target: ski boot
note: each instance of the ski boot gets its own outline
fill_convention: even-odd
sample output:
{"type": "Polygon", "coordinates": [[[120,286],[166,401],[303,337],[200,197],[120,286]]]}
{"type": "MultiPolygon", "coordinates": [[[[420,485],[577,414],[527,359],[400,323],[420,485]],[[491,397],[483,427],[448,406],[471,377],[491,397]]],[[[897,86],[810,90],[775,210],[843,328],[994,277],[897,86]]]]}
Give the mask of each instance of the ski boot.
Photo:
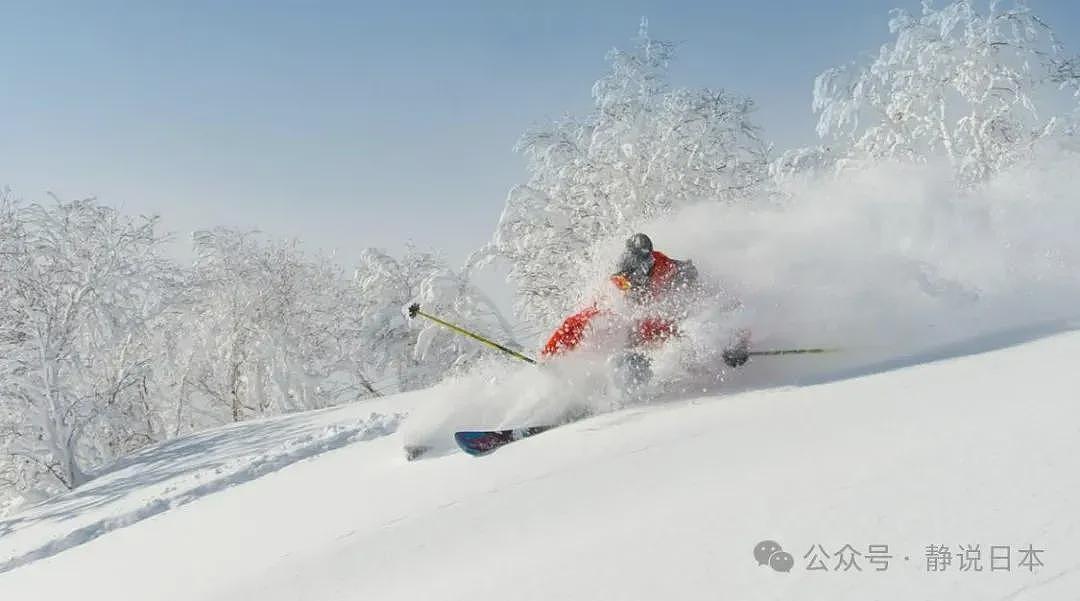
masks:
{"type": "Polygon", "coordinates": [[[653,375],[650,358],[640,352],[628,351],[613,356],[607,361],[612,382],[616,389],[632,398],[637,398],[651,380],[653,375]]]}

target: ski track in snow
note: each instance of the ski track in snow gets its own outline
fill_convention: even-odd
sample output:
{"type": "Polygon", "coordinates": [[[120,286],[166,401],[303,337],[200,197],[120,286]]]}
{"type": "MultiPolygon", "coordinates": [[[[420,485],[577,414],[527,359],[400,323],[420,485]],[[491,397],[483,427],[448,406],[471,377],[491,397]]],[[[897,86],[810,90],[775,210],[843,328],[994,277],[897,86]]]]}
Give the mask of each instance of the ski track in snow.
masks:
{"type": "MultiPolygon", "coordinates": [[[[275,472],[292,464],[353,443],[388,435],[396,431],[404,415],[372,413],[368,418],[324,425],[318,428],[290,427],[294,416],[244,423],[168,442],[139,452],[114,464],[103,474],[83,487],[42,503],[11,519],[0,521],[0,541],[17,531],[31,529],[37,524],[78,520],[80,513],[122,502],[127,495],[138,492],[141,487],[170,483],[152,498],[141,502],[135,507],[80,526],[29,550],[18,549],[0,564],[2,573],[86,543],[114,530],[128,526],[222,490],[275,472]],[[213,451],[224,443],[240,454],[223,456],[213,451]],[[260,448],[256,443],[260,440],[275,442],[270,449],[260,448]],[[255,442],[254,453],[244,453],[245,447],[255,442]],[[184,462],[184,457],[195,461],[184,462]]],[[[0,543],[0,552],[6,551],[0,543]]]]}

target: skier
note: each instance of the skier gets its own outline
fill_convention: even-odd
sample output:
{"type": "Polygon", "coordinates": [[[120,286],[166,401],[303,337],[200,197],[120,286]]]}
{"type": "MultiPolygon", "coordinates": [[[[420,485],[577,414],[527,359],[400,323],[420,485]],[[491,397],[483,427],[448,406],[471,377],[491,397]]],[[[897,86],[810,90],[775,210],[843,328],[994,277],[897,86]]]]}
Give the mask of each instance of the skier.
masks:
{"type": "MultiPolygon", "coordinates": [[[[610,278],[613,285],[623,293],[633,312],[645,316],[631,321],[626,342],[626,352],[615,357],[615,372],[618,379],[631,384],[641,384],[651,377],[648,358],[640,351],[678,335],[677,318],[698,288],[698,272],[691,260],[679,261],[653,249],[652,240],[645,233],[637,233],[627,239],[625,248],[617,264],[617,271],[610,278]]],[[[551,357],[575,349],[580,345],[596,318],[608,313],[594,304],[565,319],[548,340],[542,351],[542,356],[551,357]]],[[[723,353],[724,362],[733,367],[741,365],[749,358],[746,341],[744,339],[723,353]]]]}

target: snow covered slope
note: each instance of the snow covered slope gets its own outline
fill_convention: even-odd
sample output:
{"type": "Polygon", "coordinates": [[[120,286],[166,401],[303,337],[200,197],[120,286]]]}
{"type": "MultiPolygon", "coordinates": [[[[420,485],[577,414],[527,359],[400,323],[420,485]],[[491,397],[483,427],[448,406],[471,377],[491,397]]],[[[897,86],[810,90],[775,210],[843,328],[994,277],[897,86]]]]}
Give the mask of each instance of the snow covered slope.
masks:
{"type": "Polygon", "coordinates": [[[832,381],[657,404],[596,417],[519,442],[479,460],[456,453],[408,464],[403,458],[397,413],[437,399],[437,389],[369,404],[242,425],[167,444],[133,458],[88,486],[0,524],[0,558],[10,570],[0,575],[0,599],[261,599],[685,599],[1080,599],[1080,378],[1080,333],[1066,333],[1013,347],[832,381]],[[795,558],[788,574],[756,564],[754,545],[773,539],[795,558]],[[960,545],[980,545],[980,570],[961,571],[960,545]],[[866,556],[872,545],[888,545],[889,569],[879,572],[866,556]],[[928,571],[927,546],[942,567],[941,544],[954,554],[943,572],[928,571]],[[999,557],[1009,548],[1010,570],[991,570],[991,546],[999,557]],[[838,561],[853,559],[860,569],[836,571],[838,561]],[[823,559],[826,572],[806,569],[814,559],[823,559]],[[834,554],[846,545],[863,555],[834,554]]]}

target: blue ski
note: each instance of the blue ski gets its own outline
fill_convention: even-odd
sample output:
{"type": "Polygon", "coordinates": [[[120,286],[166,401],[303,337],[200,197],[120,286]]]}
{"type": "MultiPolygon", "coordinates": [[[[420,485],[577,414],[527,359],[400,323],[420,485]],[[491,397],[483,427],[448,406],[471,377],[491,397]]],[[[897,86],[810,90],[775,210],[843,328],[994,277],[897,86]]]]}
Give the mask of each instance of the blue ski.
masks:
{"type": "Polygon", "coordinates": [[[508,444],[546,431],[556,427],[549,425],[504,430],[482,431],[464,431],[456,432],[454,436],[456,443],[464,452],[473,456],[481,456],[489,454],[508,444]]]}

